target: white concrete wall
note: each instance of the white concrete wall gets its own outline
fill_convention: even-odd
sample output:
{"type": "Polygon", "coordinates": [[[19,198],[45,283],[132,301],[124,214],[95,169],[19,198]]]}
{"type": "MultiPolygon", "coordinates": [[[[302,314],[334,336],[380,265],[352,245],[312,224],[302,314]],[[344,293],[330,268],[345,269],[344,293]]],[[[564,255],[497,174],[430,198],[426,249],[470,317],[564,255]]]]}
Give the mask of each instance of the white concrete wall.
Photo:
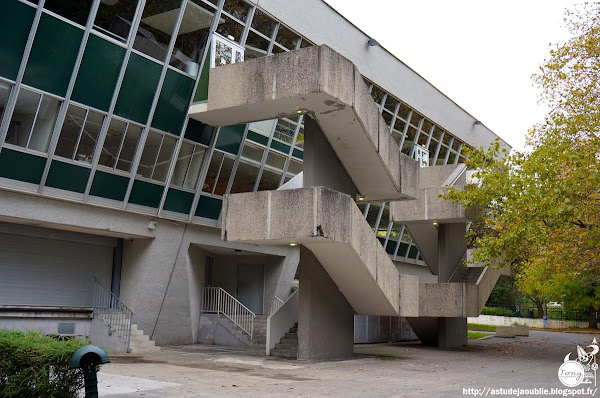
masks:
{"type": "MultiPolygon", "coordinates": [[[[489,325],[504,326],[510,326],[516,323],[522,325],[538,328],[543,328],[543,319],[536,319],[516,317],[509,317],[485,315],[481,315],[477,317],[468,317],[468,323],[473,323],[489,325]]],[[[578,328],[588,328],[588,321],[572,321],[548,320],[548,329],[555,329],[578,328]]]]}

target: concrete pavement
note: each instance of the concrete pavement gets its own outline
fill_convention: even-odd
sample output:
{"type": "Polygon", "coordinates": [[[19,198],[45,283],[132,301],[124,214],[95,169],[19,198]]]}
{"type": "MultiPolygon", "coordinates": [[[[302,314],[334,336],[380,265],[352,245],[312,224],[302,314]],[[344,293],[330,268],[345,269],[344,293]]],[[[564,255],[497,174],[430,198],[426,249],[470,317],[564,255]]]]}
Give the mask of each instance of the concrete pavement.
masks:
{"type": "Polygon", "coordinates": [[[103,366],[99,373],[101,397],[123,398],[128,397],[210,397],[214,396],[273,397],[285,396],[308,397],[413,397],[417,396],[448,397],[468,396],[469,388],[565,388],[558,379],[557,372],[566,354],[570,352],[576,356],[576,347],[590,344],[595,335],[537,331],[532,331],[530,337],[520,337],[508,339],[494,338],[472,341],[460,348],[445,350],[425,347],[417,343],[355,345],[355,356],[352,360],[324,362],[288,360],[264,356],[263,351],[230,349],[226,347],[195,345],[165,347],[161,352],[137,356],[111,357],[111,363],[103,366]]]}

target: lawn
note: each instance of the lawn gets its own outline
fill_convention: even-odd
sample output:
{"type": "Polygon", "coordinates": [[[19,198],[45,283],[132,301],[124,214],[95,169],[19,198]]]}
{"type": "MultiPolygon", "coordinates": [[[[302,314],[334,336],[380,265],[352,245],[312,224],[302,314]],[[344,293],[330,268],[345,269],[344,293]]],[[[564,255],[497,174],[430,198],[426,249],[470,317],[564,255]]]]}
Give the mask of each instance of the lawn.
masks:
{"type": "Polygon", "coordinates": [[[468,323],[467,328],[468,330],[479,331],[495,332],[497,326],[493,325],[477,324],[472,323],[468,323]]]}
{"type": "Polygon", "coordinates": [[[472,332],[468,332],[468,339],[479,339],[483,337],[489,336],[491,335],[490,333],[472,332]]]}

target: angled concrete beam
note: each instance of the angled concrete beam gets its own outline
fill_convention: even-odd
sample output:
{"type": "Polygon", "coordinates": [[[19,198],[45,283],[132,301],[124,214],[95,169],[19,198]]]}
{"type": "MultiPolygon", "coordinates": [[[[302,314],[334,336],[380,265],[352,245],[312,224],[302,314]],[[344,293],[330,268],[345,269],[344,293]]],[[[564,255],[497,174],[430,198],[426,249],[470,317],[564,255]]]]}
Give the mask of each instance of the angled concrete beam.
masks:
{"type": "Polygon", "coordinates": [[[402,300],[407,306],[404,312],[400,305],[400,275],[390,258],[376,238],[371,228],[350,196],[323,187],[311,187],[298,189],[234,194],[227,197],[224,207],[222,229],[222,238],[227,241],[263,245],[287,245],[291,243],[305,246],[312,252],[358,314],[397,316],[404,313],[414,316],[417,310],[411,302],[418,302],[418,278],[405,277],[401,282],[407,291],[402,300]]]}
{"type": "Polygon", "coordinates": [[[299,50],[250,60],[240,63],[216,67],[210,71],[208,102],[191,106],[189,112],[191,118],[216,126],[236,124],[276,118],[304,113],[315,120],[359,191],[368,200],[400,200],[416,198],[419,167],[415,160],[401,153],[356,67],[348,60],[327,46],[315,46],[299,50]]]}

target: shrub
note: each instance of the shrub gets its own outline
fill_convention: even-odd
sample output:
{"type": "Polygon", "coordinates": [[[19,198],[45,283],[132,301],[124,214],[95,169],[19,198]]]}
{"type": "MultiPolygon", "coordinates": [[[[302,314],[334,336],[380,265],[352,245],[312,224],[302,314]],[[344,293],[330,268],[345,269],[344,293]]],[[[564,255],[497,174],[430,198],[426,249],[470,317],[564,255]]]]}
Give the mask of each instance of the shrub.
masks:
{"type": "Polygon", "coordinates": [[[514,316],[514,312],[511,310],[506,308],[494,307],[484,307],[481,313],[482,315],[486,315],[505,316],[510,317],[514,316]]]}
{"type": "Polygon", "coordinates": [[[75,351],[85,345],[83,341],[76,340],[58,341],[50,337],[43,337],[36,333],[11,330],[0,329],[0,397],[47,397],[64,398],[77,397],[77,391],[83,387],[83,379],[79,369],[70,369],[70,360],[75,351]]]}

